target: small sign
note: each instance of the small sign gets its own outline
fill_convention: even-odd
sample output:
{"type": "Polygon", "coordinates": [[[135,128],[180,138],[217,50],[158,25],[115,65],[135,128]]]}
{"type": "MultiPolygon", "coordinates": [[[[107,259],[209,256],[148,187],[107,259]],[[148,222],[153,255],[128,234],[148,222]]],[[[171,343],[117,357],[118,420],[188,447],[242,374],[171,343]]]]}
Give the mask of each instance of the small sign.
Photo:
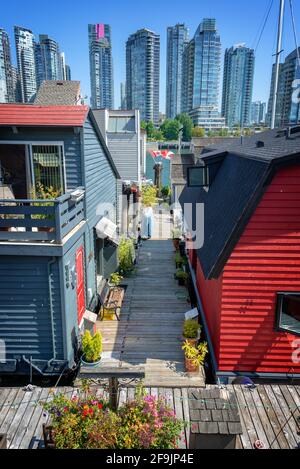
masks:
{"type": "Polygon", "coordinates": [[[187,320],[194,319],[198,318],[199,312],[198,314],[198,310],[199,309],[195,308],[194,309],[189,311],[185,313],[185,319],[187,320]]]}

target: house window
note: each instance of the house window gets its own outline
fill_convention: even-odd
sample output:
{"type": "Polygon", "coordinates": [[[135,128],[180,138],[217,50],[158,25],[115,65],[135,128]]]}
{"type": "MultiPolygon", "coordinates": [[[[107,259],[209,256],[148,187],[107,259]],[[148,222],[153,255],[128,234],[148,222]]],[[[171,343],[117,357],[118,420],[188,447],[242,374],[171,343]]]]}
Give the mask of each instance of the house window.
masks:
{"type": "Polygon", "coordinates": [[[64,175],[63,152],[61,146],[53,145],[32,145],[32,155],[34,179],[34,183],[35,193],[37,197],[42,196],[44,192],[50,192],[57,196],[61,195],[65,192],[64,175]]]}
{"type": "Polygon", "coordinates": [[[201,166],[197,167],[192,167],[188,168],[188,187],[205,187],[209,185],[209,171],[207,166],[201,166]]]}
{"type": "Polygon", "coordinates": [[[292,293],[289,292],[285,293],[277,293],[277,326],[279,330],[288,332],[294,334],[300,335],[300,293],[292,293]]]}
{"type": "Polygon", "coordinates": [[[113,133],[134,133],[135,131],[135,117],[113,117],[113,116],[109,118],[108,131],[108,132],[113,133]]]}

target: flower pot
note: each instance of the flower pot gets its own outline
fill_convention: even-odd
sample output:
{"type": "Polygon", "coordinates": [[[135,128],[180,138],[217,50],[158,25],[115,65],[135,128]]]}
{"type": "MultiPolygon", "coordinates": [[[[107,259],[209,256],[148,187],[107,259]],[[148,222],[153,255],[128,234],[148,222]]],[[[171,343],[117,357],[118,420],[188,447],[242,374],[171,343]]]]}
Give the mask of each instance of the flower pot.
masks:
{"type": "Polygon", "coordinates": [[[5,434],[0,434],[0,449],[7,449],[7,435],[5,434]]]}
{"type": "Polygon", "coordinates": [[[55,449],[55,444],[54,440],[53,427],[48,425],[43,424],[43,434],[44,444],[46,449],[55,449]]]}
{"type": "Polygon", "coordinates": [[[198,338],[191,339],[183,338],[183,342],[187,342],[192,346],[196,348],[199,340],[198,338]]]}
{"type": "Polygon", "coordinates": [[[181,286],[185,286],[185,279],[183,278],[179,278],[177,279],[178,281],[178,285],[181,286]]]}
{"type": "Polygon", "coordinates": [[[96,362],[88,362],[84,360],[84,355],[81,359],[81,364],[86,367],[94,367],[98,366],[101,362],[101,356],[100,359],[96,362]]]}
{"type": "Polygon", "coordinates": [[[194,364],[193,361],[193,360],[188,359],[185,355],[185,367],[187,372],[191,373],[195,373],[199,372],[199,366],[194,364]]]}
{"type": "Polygon", "coordinates": [[[176,251],[180,250],[179,249],[180,239],[173,239],[173,245],[176,251]]]}

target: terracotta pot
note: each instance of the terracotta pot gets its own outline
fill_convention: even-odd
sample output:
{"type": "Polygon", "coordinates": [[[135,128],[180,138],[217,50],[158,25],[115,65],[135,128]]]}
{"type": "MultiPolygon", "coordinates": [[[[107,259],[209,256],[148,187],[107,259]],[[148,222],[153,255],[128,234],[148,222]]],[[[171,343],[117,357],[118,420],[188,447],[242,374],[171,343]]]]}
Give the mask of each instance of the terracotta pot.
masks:
{"type": "Polygon", "coordinates": [[[195,373],[199,372],[199,366],[195,365],[194,365],[193,361],[189,359],[185,356],[185,367],[187,372],[191,373],[195,373]]]}
{"type": "Polygon", "coordinates": [[[189,339],[183,338],[183,341],[186,342],[187,342],[192,346],[196,348],[198,343],[198,338],[193,339],[189,339]]]}

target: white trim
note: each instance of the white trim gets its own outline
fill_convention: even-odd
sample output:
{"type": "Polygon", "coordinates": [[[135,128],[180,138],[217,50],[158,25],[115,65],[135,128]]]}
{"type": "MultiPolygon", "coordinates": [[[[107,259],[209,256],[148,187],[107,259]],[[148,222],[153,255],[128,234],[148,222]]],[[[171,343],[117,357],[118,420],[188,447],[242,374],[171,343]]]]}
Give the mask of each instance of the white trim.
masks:
{"type": "Polygon", "coordinates": [[[61,141],[40,141],[30,140],[22,141],[16,140],[18,141],[12,140],[7,141],[5,140],[0,140],[0,144],[4,144],[9,145],[9,144],[16,145],[20,144],[21,145],[27,145],[52,146],[56,146],[60,145],[63,146],[65,142],[61,141]]]}

